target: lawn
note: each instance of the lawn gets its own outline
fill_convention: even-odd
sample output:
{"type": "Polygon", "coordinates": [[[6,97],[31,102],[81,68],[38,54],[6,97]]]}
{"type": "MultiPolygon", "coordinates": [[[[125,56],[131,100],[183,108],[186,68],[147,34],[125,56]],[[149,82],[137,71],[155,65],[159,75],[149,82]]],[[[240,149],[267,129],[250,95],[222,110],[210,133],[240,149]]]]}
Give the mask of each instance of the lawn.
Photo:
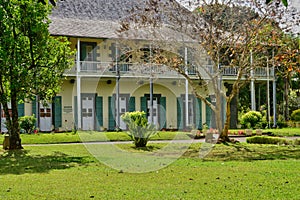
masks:
{"type": "MultiPolygon", "coordinates": [[[[84,141],[86,142],[101,141],[127,141],[131,138],[124,132],[107,132],[85,131],[79,131],[75,134],[71,132],[65,133],[51,133],[29,134],[21,134],[22,144],[44,144],[67,143],[76,143],[84,141]]],[[[165,132],[161,131],[151,139],[156,140],[162,140],[183,139],[187,139],[187,132],[165,132]]],[[[0,142],[2,144],[4,136],[0,137],[0,142]]]]}
{"type": "MultiPolygon", "coordinates": [[[[263,134],[271,134],[277,136],[289,137],[290,136],[300,136],[300,128],[278,128],[276,129],[262,129],[263,134]]],[[[245,132],[245,130],[243,129],[232,129],[228,131],[232,134],[238,134],[238,132],[245,132]]],[[[257,130],[253,130],[253,133],[257,132],[255,131],[257,130]]]]}
{"type": "Polygon", "coordinates": [[[300,136],[300,128],[283,128],[281,129],[266,129],[262,131],[265,132],[272,132],[274,135],[279,136],[300,136]]]}
{"type": "MultiPolygon", "coordinates": [[[[10,152],[0,151],[0,178],[1,182],[0,189],[0,199],[7,199],[117,199],[220,199],[300,199],[299,189],[300,185],[300,176],[299,172],[300,162],[300,146],[259,145],[240,143],[242,144],[218,145],[214,146],[205,158],[199,158],[199,151],[207,148],[205,144],[195,143],[190,145],[184,154],[169,165],[161,166],[161,169],[145,173],[126,173],[121,170],[111,168],[101,163],[91,155],[85,145],[79,144],[27,146],[22,151],[10,152]]],[[[132,144],[118,144],[118,148],[128,152],[150,153],[158,152],[167,144],[160,144],[150,143],[146,149],[134,149],[132,144]]],[[[110,155],[100,152],[108,159],[113,159],[110,155]]],[[[167,157],[173,155],[162,155],[167,157]]]]}
{"type": "MultiPolygon", "coordinates": [[[[126,141],[130,140],[129,136],[124,132],[107,132],[85,131],[79,131],[75,134],[71,132],[67,133],[51,133],[29,134],[21,134],[22,144],[44,144],[65,143],[70,143],[86,141],[86,142],[97,141],[126,141]]],[[[157,135],[152,138],[152,140],[162,140],[183,139],[188,139],[187,136],[191,132],[171,132],[159,131],[157,135]]],[[[300,136],[300,128],[284,128],[282,129],[265,129],[263,133],[271,132],[277,136],[300,136]]],[[[3,137],[0,137],[0,143],[4,142],[3,141],[3,137]]],[[[238,132],[238,130],[230,130],[230,132],[238,132]]]]}

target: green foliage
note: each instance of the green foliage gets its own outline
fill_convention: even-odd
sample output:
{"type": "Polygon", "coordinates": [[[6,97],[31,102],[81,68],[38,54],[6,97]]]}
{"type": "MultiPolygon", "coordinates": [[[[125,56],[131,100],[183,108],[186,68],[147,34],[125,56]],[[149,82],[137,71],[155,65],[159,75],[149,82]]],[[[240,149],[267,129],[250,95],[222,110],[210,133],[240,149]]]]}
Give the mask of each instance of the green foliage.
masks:
{"type": "Polygon", "coordinates": [[[280,128],[284,128],[288,127],[288,126],[287,122],[283,121],[277,121],[277,127],[280,128]]]}
{"type": "Polygon", "coordinates": [[[260,123],[262,122],[262,114],[260,112],[256,111],[250,111],[248,112],[243,115],[242,114],[241,120],[241,124],[246,128],[256,128],[260,127],[260,123]]]}
{"type": "Polygon", "coordinates": [[[279,145],[286,144],[290,144],[290,143],[287,139],[278,137],[264,136],[253,136],[255,137],[250,137],[246,139],[247,143],[256,144],[281,144],[279,145]]]}
{"type": "MultiPolygon", "coordinates": [[[[294,90],[291,90],[289,91],[288,100],[289,98],[288,102],[288,106],[291,111],[292,111],[296,110],[300,108],[300,96],[298,91],[297,93],[298,88],[294,90]]],[[[297,85],[299,87],[298,85],[300,85],[300,77],[298,78],[294,78],[298,80],[298,82],[294,84],[297,85]]]]}
{"type": "MultiPolygon", "coordinates": [[[[286,7],[288,6],[288,1],[286,0],[281,0],[282,4],[286,7]]],[[[273,0],[266,0],[266,4],[270,4],[273,0]]]]}
{"type": "Polygon", "coordinates": [[[300,139],[295,139],[294,141],[294,145],[300,145],[300,139]]]}
{"type": "Polygon", "coordinates": [[[10,100],[12,107],[12,115],[11,119],[7,119],[8,131],[12,137],[10,142],[12,149],[17,145],[20,149],[20,142],[16,142],[19,138],[19,129],[18,122],[17,103],[25,99],[32,100],[37,94],[41,100],[51,100],[53,96],[59,92],[63,79],[63,74],[65,70],[71,67],[73,62],[73,53],[70,48],[70,44],[66,38],[60,37],[54,37],[49,34],[49,27],[50,21],[48,17],[51,11],[51,6],[46,6],[35,0],[2,0],[0,7],[0,85],[0,103],[5,106],[10,100]]]}
{"type": "Polygon", "coordinates": [[[145,112],[136,111],[134,112],[128,112],[124,113],[121,117],[123,121],[127,124],[128,128],[128,134],[132,140],[133,140],[136,147],[145,147],[150,138],[156,134],[157,133],[156,128],[154,124],[149,124],[146,116],[145,112]]]}
{"type": "Polygon", "coordinates": [[[291,115],[291,119],[294,121],[300,121],[300,109],[296,109],[298,110],[294,110],[291,115]]]}
{"type": "Polygon", "coordinates": [[[34,116],[34,115],[32,116],[24,116],[19,118],[19,122],[20,126],[21,129],[25,130],[26,133],[32,133],[35,127],[36,119],[34,116]]]}

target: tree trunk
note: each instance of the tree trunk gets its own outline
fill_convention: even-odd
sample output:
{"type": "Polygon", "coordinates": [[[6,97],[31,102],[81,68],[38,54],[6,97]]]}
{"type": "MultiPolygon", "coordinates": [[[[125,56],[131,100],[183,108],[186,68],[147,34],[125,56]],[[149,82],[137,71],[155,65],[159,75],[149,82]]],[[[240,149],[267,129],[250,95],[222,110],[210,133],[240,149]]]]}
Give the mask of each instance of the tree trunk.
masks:
{"type": "Polygon", "coordinates": [[[9,143],[9,150],[19,149],[23,149],[22,145],[21,144],[20,131],[18,119],[18,104],[16,96],[17,96],[15,91],[12,90],[11,99],[12,112],[11,121],[9,129],[9,134],[10,138],[9,143]]]}
{"type": "MultiPolygon", "coordinates": [[[[223,117],[222,113],[223,105],[222,95],[221,94],[217,94],[216,97],[215,117],[216,123],[217,128],[220,135],[218,139],[218,142],[228,142],[230,141],[228,135],[228,130],[230,121],[230,117],[228,119],[228,110],[226,113],[226,121],[224,129],[223,126],[223,117]],[[227,126],[227,131],[225,131],[225,127],[227,126]]],[[[230,103],[231,102],[227,101],[226,106],[227,110],[229,106],[229,108],[230,110],[230,103]]],[[[230,115],[230,111],[229,111],[229,115],[230,115]]]]}
{"type": "Polygon", "coordinates": [[[230,142],[229,136],[228,135],[229,127],[231,116],[230,108],[231,100],[230,102],[227,98],[226,105],[226,120],[224,126],[224,128],[221,133],[219,138],[219,142],[230,142]]]}
{"type": "Polygon", "coordinates": [[[289,104],[288,106],[289,102],[289,76],[288,74],[285,80],[284,91],[284,117],[287,122],[289,119],[289,104]]]}

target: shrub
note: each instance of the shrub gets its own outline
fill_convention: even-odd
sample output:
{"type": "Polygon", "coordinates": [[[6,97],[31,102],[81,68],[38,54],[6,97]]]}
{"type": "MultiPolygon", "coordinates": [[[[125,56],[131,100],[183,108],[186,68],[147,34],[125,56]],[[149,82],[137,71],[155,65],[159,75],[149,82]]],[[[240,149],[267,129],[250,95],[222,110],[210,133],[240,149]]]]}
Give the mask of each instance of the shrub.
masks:
{"type": "Polygon", "coordinates": [[[300,121],[300,109],[296,109],[298,110],[294,110],[291,115],[291,119],[294,121],[300,121]]]}
{"type": "Polygon", "coordinates": [[[20,128],[24,130],[27,133],[32,133],[35,127],[36,119],[34,116],[34,115],[32,116],[24,116],[19,118],[19,120],[20,128]]]}
{"type": "Polygon", "coordinates": [[[149,124],[146,116],[145,112],[136,111],[134,112],[128,112],[124,113],[121,117],[123,121],[127,124],[128,128],[128,132],[127,133],[134,142],[135,146],[138,147],[145,147],[152,136],[154,136],[157,132],[155,128],[155,125],[151,124],[149,124]]]}
{"type": "Polygon", "coordinates": [[[253,136],[255,137],[250,137],[246,139],[247,144],[248,143],[255,144],[290,144],[290,143],[287,139],[283,138],[267,136],[253,136]]]}
{"type": "Polygon", "coordinates": [[[260,112],[256,111],[250,111],[248,112],[243,115],[242,115],[241,119],[241,123],[244,127],[245,128],[261,128],[258,125],[261,123],[262,119],[262,114],[260,112]]]}
{"type": "Polygon", "coordinates": [[[295,139],[294,141],[294,145],[300,145],[300,139],[295,139]]]}
{"type": "Polygon", "coordinates": [[[280,128],[284,128],[288,127],[288,126],[287,122],[283,121],[277,121],[277,127],[280,128]]]}

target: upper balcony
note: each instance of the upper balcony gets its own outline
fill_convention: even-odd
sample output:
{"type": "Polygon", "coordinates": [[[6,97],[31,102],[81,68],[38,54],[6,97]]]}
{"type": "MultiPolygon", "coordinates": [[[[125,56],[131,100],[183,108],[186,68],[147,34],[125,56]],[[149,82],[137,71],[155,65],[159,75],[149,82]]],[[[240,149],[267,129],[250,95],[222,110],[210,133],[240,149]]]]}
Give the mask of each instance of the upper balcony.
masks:
{"type": "MultiPolygon", "coordinates": [[[[122,77],[133,77],[137,78],[144,77],[167,78],[177,78],[182,77],[176,71],[165,65],[161,64],[152,64],[148,63],[144,64],[140,63],[130,63],[118,62],[120,63],[112,62],[104,62],[84,61],[80,61],[78,66],[76,65],[71,69],[65,72],[64,76],[71,76],[92,77],[114,77],[118,76],[118,74],[122,77]]],[[[194,66],[188,69],[188,74],[192,77],[197,78],[197,71],[200,72],[204,79],[208,79],[209,77],[206,72],[213,74],[213,65],[205,65],[200,67],[194,66]]],[[[269,73],[267,73],[267,68],[263,67],[253,69],[253,77],[257,80],[267,80],[269,75],[269,79],[273,79],[274,73],[273,69],[269,69],[269,73]]],[[[225,66],[221,67],[222,77],[223,80],[235,80],[237,76],[238,71],[238,67],[230,67],[225,66]]],[[[250,71],[249,73],[244,73],[249,77],[250,75],[250,71]]]]}

